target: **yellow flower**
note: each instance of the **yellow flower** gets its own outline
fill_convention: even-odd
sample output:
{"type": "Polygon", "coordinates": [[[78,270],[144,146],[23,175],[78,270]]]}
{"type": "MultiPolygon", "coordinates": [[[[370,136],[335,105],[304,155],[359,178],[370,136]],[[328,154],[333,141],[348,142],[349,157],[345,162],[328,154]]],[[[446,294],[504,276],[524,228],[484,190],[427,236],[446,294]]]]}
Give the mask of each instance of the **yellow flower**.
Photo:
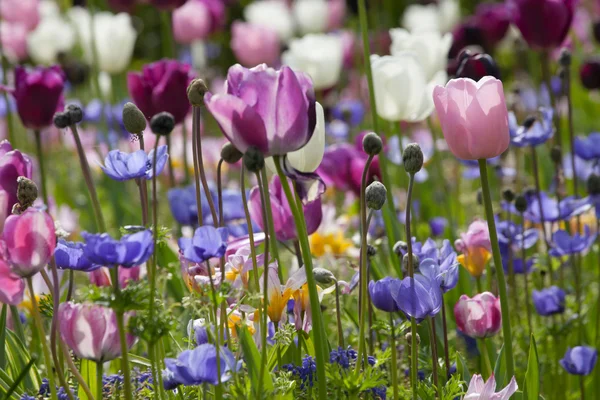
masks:
{"type": "Polygon", "coordinates": [[[458,256],[457,259],[463,267],[465,267],[472,276],[476,277],[480,277],[483,273],[487,264],[493,255],[486,249],[482,247],[476,247],[474,248],[469,248],[465,253],[458,256]]]}
{"type": "Polygon", "coordinates": [[[339,231],[335,233],[320,234],[318,231],[310,236],[310,245],[312,254],[316,257],[320,257],[326,254],[331,254],[335,256],[340,256],[344,255],[347,249],[352,246],[352,242],[344,237],[343,232],[339,231]]]}

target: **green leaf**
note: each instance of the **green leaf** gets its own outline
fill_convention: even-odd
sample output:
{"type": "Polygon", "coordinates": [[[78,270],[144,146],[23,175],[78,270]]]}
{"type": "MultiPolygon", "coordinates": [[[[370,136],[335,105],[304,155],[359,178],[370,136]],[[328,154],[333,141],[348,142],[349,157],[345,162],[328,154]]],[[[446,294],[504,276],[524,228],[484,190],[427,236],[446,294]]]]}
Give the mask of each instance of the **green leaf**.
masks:
{"type": "Polygon", "coordinates": [[[157,244],[157,249],[156,254],[158,265],[172,272],[171,277],[167,282],[167,289],[177,302],[181,301],[187,291],[187,290],[179,272],[172,267],[175,265],[179,265],[179,259],[175,252],[172,251],[166,243],[162,242],[157,244]]]}
{"type": "MultiPolygon", "coordinates": [[[[97,369],[97,364],[93,361],[82,359],[80,366],[80,373],[87,384],[89,388],[91,393],[97,393],[97,375],[96,377],[97,369]]],[[[82,400],[90,400],[84,390],[80,386],[78,392],[78,397],[82,400]]]]}
{"type": "MultiPolygon", "coordinates": [[[[258,389],[258,383],[261,366],[261,358],[256,344],[246,327],[236,327],[242,350],[247,367],[248,373],[250,377],[252,387],[256,392],[258,389]]],[[[273,384],[270,372],[267,367],[265,368],[263,378],[263,388],[267,391],[272,391],[274,387],[273,384]]]]}
{"type": "Polygon", "coordinates": [[[503,344],[497,357],[494,369],[494,376],[496,380],[497,387],[502,388],[507,384],[506,373],[506,367],[504,353],[504,346],[503,344]]]}
{"type": "Polygon", "coordinates": [[[6,338],[6,324],[8,305],[4,304],[2,307],[2,311],[0,315],[0,369],[4,369],[6,365],[6,350],[5,346],[6,338]]]}
{"type": "MultiPolygon", "coordinates": [[[[25,368],[32,358],[22,341],[17,336],[14,332],[6,329],[6,338],[7,360],[9,360],[8,364],[13,372],[10,376],[18,376],[25,368]]],[[[22,382],[27,389],[35,389],[39,388],[41,381],[38,371],[35,365],[29,369],[22,382]]]]}
{"type": "Polygon", "coordinates": [[[539,396],[540,388],[539,363],[537,349],[534,337],[532,334],[531,337],[529,352],[528,364],[525,376],[525,382],[523,394],[523,398],[526,400],[538,400],[539,396]]]}
{"type": "Polygon", "coordinates": [[[151,366],[151,362],[150,360],[140,356],[130,353],[128,353],[129,359],[130,362],[141,366],[150,368],[151,366]]]}
{"type": "Polygon", "coordinates": [[[460,375],[464,381],[468,383],[471,379],[471,375],[469,371],[468,367],[465,361],[459,352],[457,352],[456,355],[456,360],[457,370],[460,375]]]}

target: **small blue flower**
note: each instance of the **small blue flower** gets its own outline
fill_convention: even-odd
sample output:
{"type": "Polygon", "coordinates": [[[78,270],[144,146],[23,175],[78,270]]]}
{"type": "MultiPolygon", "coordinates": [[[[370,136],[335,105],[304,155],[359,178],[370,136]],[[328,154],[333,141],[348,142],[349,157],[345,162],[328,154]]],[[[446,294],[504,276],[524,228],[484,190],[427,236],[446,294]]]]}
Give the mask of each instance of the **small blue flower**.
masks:
{"type": "Polygon", "coordinates": [[[574,141],[574,150],[576,155],[583,159],[588,161],[593,160],[600,160],[600,132],[590,133],[588,137],[581,136],[577,136],[574,141]]]}
{"type": "Polygon", "coordinates": [[[91,262],[84,253],[85,243],[65,241],[64,239],[59,239],[54,254],[57,267],[61,269],[70,269],[80,271],[90,272],[102,267],[102,265],[91,262]]]}
{"type": "Polygon", "coordinates": [[[211,258],[219,258],[223,256],[227,248],[228,229],[224,228],[215,228],[211,226],[202,226],[197,228],[192,238],[179,238],[179,244],[180,250],[185,258],[191,262],[201,263],[211,258]]]}
{"type": "Polygon", "coordinates": [[[119,240],[114,239],[106,233],[100,234],[91,234],[83,231],[82,235],[85,240],[84,254],[91,262],[102,265],[109,266],[117,266],[130,267],[137,266],[146,262],[153,252],[153,239],[151,230],[144,230],[133,234],[125,235],[119,240]]]}
{"type": "Polygon", "coordinates": [[[588,250],[593,244],[596,238],[596,234],[591,234],[590,231],[589,226],[585,225],[585,233],[581,236],[578,232],[571,236],[564,230],[560,230],[554,233],[553,238],[554,246],[549,252],[550,255],[554,257],[558,257],[582,253],[588,250]]]}
{"type": "Polygon", "coordinates": [[[514,248],[519,250],[531,248],[538,241],[538,231],[535,229],[528,229],[523,232],[521,226],[509,221],[496,221],[496,228],[498,235],[499,244],[512,245],[514,248]]]}
{"type": "Polygon", "coordinates": [[[593,370],[597,361],[597,351],[595,348],[587,346],[575,346],[577,347],[567,349],[564,357],[560,361],[561,366],[569,373],[575,375],[589,375],[593,370]]]}
{"type": "Polygon", "coordinates": [[[448,225],[448,221],[446,218],[442,217],[434,217],[429,220],[429,224],[432,236],[437,237],[442,235],[448,225]]]}
{"type": "MultiPolygon", "coordinates": [[[[565,220],[578,215],[588,210],[591,206],[583,199],[578,199],[573,196],[569,196],[558,201],[557,199],[549,197],[543,190],[540,194],[544,222],[555,222],[565,220]]],[[[523,215],[526,220],[539,224],[542,220],[542,216],[540,210],[540,203],[535,192],[525,195],[528,205],[523,215]]],[[[513,203],[510,204],[504,203],[503,208],[514,214],[520,215],[513,203]]]]}
{"type": "Polygon", "coordinates": [[[539,109],[539,116],[535,115],[530,116],[519,126],[516,121],[514,113],[509,113],[509,130],[511,137],[511,142],[514,146],[519,147],[537,146],[544,143],[554,135],[553,116],[553,109],[544,107],[539,109]]]}
{"type": "MultiPolygon", "coordinates": [[[[101,166],[102,170],[111,178],[118,181],[124,181],[139,178],[152,179],[153,171],[154,149],[147,154],[142,149],[131,153],[122,152],[118,150],[113,150],[109,152],[104,161],[104,166],[101,166]]],[[[156,158],[156,173],[160,174],[165,166],[168,158],[167,145],[159,146],[156,158]]]]}
{"type": "Polygon", "coordinates": [[[542,316],[548,316],[563,313],[565,309],[565,291],[556,286],[551,286],[551,287],[540,290],[542,291],[533,290],[532,295],[534,305],[538,314],[542,316]]]}

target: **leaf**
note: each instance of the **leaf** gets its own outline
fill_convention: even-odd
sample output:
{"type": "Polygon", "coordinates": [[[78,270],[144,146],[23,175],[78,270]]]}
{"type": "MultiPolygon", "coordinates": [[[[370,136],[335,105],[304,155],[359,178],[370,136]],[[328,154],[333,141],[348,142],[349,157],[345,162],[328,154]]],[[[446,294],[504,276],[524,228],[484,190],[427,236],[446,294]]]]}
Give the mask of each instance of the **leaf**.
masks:
{"type": "Polygon", "coordinates": [[[456,360],[457,370],[460,375],[464,381],[468,383],[471,379],[471,375],[469,371],[468,367],[465,361],[458,351],[456,354],[456,360]]]}
{"type": "Polygon", "coordinates": [[[151,362],[150,360],[140,356],[130,353],[128,353],[130,363],[137,364],[141,366],[150,368],[151,366],[151,362]]]}
{"type": "MultiPolygon", "coordinates": [[[[256,391],[258,391],[258,387],[259,375],[261,367],[261,358],[257,346],[247,328],[238,326],[236,327],[242,350],[247,367],[248,373],[250,377],[252,388],[256,391]]],[[[263,384],[263,389],[267,391],[272,391],[274,387],[269,369],[264,367],[263,384]]]]}
{"type": "MultiPolygon", "coordinates": [[[[87,384],[89,388],[91,393],[97,393],[97,364],[93,361],[82,359],[80,366],[80,373],[87,384]]],[[[83,400],[92,400],[94,399],[89,399],[82,387],[79,387],[78,393],[78,397],[83,400]]]]}
{"type": "Polygon", "coordinates": [[[33,365],[36,359],[32,358],[27,364],[24,369],[20,372],[16,379],[12,384],[5,394],[5,399],[9,399],[16,391],[25,377],[26,377],[29,371],[33,365]]]}
{"type": "MultiPolygon", "coordinates": [[[[7,349],[7,356],[10,361],[8,364],[15,373],[11,376],[16,376],[25,369],[25,367],[29,362],[32,357],[31,356],[23,343],[14,332],[6,329],[7,349]]],[[[29,369],[22,382],[26,389],[39,388],[41,384],[41,380],[36,366],[34,365],[29,369]]]]}
{"type": "Polygon", "coordinates": [[[174,297],[175,301],[180,302],[187,291],[184,283],[179,272],[179,271],[174,270],[173,265],[179,265],[179,260],[175,252],[164,242],[159,242],[157,246],[156,256],[158,265],[171,272],[170,277],[167,281],[167,288],[170,294],[174,297]]]}
{"type": "Polygon", "coordinates": [[[525,383],[523,392],[523,396],[524,400],[538,400],[539,396],[540,388],[539,363],[537,349],[535,340],[532,334],[530,343],[528,363],[526,372],[525,377],[525,383]]]}
{"type": "Polygon", "coordinates": [[[2,307],[2,311],[0,315],[0,369],[4,369],[6,365],[6,350],[5,346],[6,338],[6,325],[8,305],[4,304],[2,307]]]}
{"type": "Polygon", "coordinates": [[[506,373],[506,367],[504,353],[504,345],[502,345],[497,357],[494,369],[494,376],[497,383],[497,387],[502,388],[507,384],[506,373]]]}

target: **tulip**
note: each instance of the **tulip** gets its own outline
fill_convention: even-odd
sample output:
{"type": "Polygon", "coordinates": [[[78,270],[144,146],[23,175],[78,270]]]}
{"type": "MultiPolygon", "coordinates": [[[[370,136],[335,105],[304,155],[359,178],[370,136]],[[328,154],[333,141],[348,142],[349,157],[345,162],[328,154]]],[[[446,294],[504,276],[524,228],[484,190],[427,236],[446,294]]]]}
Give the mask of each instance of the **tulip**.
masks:
{"type": "MultiPolygon", "coordinates": [[[[141,273],[141,266],[135,266],[130,268],[118,267],[118,273],[119,287],[124,288],[128,286],[129,282],[135,282],[139,281],[141,273]]],[[[93,270],[88,274],[91,284],[100,287],[112,287],[112,282],[109,268],[101,267],[93,270]]]]}
{"type": "MultiPolygon", "coordinates": [[[[293,308],[296,330],[302,330],[308,333],[312,328],[312,313],[310,304],[308,284],[304,283],[300,288],[293,293],[294,304],[293,308]]],[[[325,295],[334,291],[337,285],[332,285],[328,288],[323,290],[320,286],[317,285],[318,299],[320,303],[325,295]]]]}
{"type": "Polygon", "coordinates": [[[548,316],[563,313],[565,309],[565,291],[556,286],[551,286],[551,287],[538,291],[533,289],[532,296],[534,305],[538,314],[542,316],[548,316]]]}
{"type": "Polygon", "coordinates": [[[19,305],[23,300],[25,285],[24,280],[11,269],[8,263],[4,260],[0,258],[0,303],[12,305],[19,305]]]}
{"type": "Polygon", "coordinates": [[[401,282],[399,279],[388,277],[386,277],[378,281],[370,281],[368,287],[370,300],[377,309],[387,312],[393,312],[400,311],[392,293],[398,292],[401,282]]]}
{"type": "Polygon", "coordinates": [[[148,230],[144,230],[133,234],[125,235],[119,240],[115,240],[106,233],[100,234],[91,234],[83,231],[82,235],[85,240],[84,254],[91,262],[102,265],[114,267],[116,266],[131,267],[140,265],[147,261],[154,251],[153,244],[152,231],[148,230]]]}
{"type": "Polygon", "coordinates": [[[380,117],[389,121],[401,121],[416,122],[421,121],[428,117],[433,110],[433,104],[431,96],[432,88],[428,83],[423,65],[421,66],[415,54],[407,52],[403,52],[392,56],[386,56],[380,57],[376,55],[371,55],[371,64],[373,72],[373,81],[377,111],[380,117]]]}
{"type": "Polygon", "coordinates": [[[313,33],[320,33],[325,31],[328,25],[329,9],[328,0],[296,0],[293,5],[293,14],[299,29],[302,34],[313,33]]]}
{"type": "Polygon", "coordinates": [[[574,150],[576,155],[584,160],[588,161],[593,160],[597,161],[600,160],[600,132],[592,132],[587,137],[579,136],[576,137],[574,143],[574,150]]]}
{"type": "MultiPolygon", "coordinates": [[[[154,149],[152,149],[148,155],[144,150],[139,150],[132,153],[127,153],[116,150],[110,151],[105,159],[105,163],[101,168],[110,178],[119,181],[124,181],[132,179],[143,178],[147,180],[152,179],[154,169],[153,165],[154,159],[154,149]]],[[[166,164],[168,156],[167,151],[167,145],[158,147],[158,151],[156,157],[156,174],[159,175],[166,164]]]]}
{"type": "Polygon", "coordinates": [[[262,64],[249,70],[239,65],[232,66],[228,72],[226,87],[227,94],[205,94],[205,101],[207,108],[216,119],[225,136],[243,153],[253,145],[266,156],[281,155],[300,149],[306,145],[313,134],[316,123],[315,101],[313,88],[309,78],[304,73],[296,72],[285,66],[277,71],[262,64]],[[255,101],[249,102],[249,95],[254,96],[255,101]]]}
{"type": "Polygon", "coordinates": [[[16,101],[18,113],[24,126],[34,130],[41,130],[51,124],[55,113],[58,109],[62,109],[62,103],[63,99],[62,95],[65,79],[62,70],[57,66],[46,68],[39,67],[32,70],[28,70],[18,65],[15,69],[15,89],[10,91],[16,101]]]}
{"type": "MultiPolygon", "coordinates": [[[[296,291],[298,291],[306,282],[306,274],[304,268],[301,268],[292,275],[290,276],[285,285],[281,285],[278,275],[277,263],[272,263],[268,269],[268,276],[267,295],[269,299],[267,309],[267,314],[271,321],[278,324],[282,319],[287,308],[288,301],[296,291]]],[[[265,280],[262,276],[259,281],[261,282],[261,286],[260,290],[264,291],[262,282],[265,280]]]]}
{"type": "Polygon", "coordinates": [[[23,213],[19,215],[11,215],[6,219],[2,236],[6,246],[7,260],[10,264],[13,271],[18,275],[22,277],[29,277],[38,272],[47,265],[54,253],[56,242],[54,222],[46,212],[30,207],[23,213]]]}
{"type": "Polygon", "coordinates": [[[457,327],[463,334],[473,338],[484,338],[493,336],[498,333],[501,327],[502,318],[500,307],[500,299],[495,297],[491,292],[483,292],[470,298],[466,295],[462,295],[454,307],[454,311],[457,327]]]}
{"type": "Polygon", "coordinates": [[[576,2],[572,0],[511,0],[509,4],[512,9],[512,22],[517,26],[520,31],[522,36],[531,48],[538,50],[552,50],[562,45],[572,24],[576,2]]]}
{"type": "Polygon", "coordinates": [[[585,376],[590,374],[593,370],[597,361],[597,351],[595,348],[588,346],[577,346],[572,348],[568,348],[563,359],[559,360],[561,365],[569,374],[585,376]]]}
{"type": "Polygon", "coordinates": [[[175,60],[165,59],[144,66],[141,73],[135,72],[128,73],[127,81],[129,92],[134,102],[148,119],[160,112],[166,111],[172,114],[176,124],[183,122],[191,107],[187,95],[187,88],[192,79],[192,75],[190,71],[190,66],[175,60]]]}
{"type": "Polygon", "coordinates": [[[7,58],[13,61],[17,62],[25,60],[28,54],[27,49],[27,31],[24,25],[17,23],[13,23],[3,22],[0,26],[0,40],[2,45],[2,49],[7,58]]]}
{"type": "Polygon", "coordinates": [[[499,69],[492,57],[484,53],[472,53],[467,50],[462,52],[458,56],[458,64],[455,75],[458,78],[469,78],[478,81],[486,76],[492,76],[499,79],[500,75],[499,69]]]}
{"type": "Polygon", "coordinates": [[[225,21],[225,7],[222,0],[192,0],[187,2],[173,11],[172,16],[173,35],[176,42],[184,44],[192,43],[193,41],[206,39],[211,34],[215,32],[222,27],[225,21]]]}
{"type": "Polygon", "coordinates": [[[406,51],[415,53],[419,63],[425,72],[425,79],[429,82],[442,70],[445,74],[448,57],[448,52],[452,43],[452,35],[448,33],[443,35],[436,31],[411,33],[404,29],[399,28],[389,30],[392,42],[390,51],[393,56],[400,56],[406,51]]]}
{"type": "Polygon", "coordinates": [[[517,391],[518,386],[514,376],[511,379],[508,385],[504,389],[499,392],[495,392],[496,388],[496,382],[493,374],[489,377],[488,381],[484,383],[483,377],[478,374],[474,374],[471,378],[467,392],[465,395],[464,400],[509,400],[513,394],[517,391]]]}
{"type": "Polygon", "coordinates": [[[333,87],[338,82],[341,72],[343,57],[343,49],[341,40],[339,36],[334,34],[307,34],[301,38],[290,41],[288,50],[282,54],[282,59],[283,63],[288,65],[295,70],[307,73],[312,79],[315,90],[323,90],[333,87]]]}
{"type": "Polygon", "coordinates": [[[332,31],[337,30],[343,27],[346,14],[346,4],[345,0],[329,0],[327,4],[328,4],[328,15],[327,30],[332,31]]]}
{"type": "MultiPolygon", "coordinates": [[[[59,328],[62,339],[75,354],[78,358],[87,359],[101,363],[120,357],[121,349],[116,313],[110,308],[92,304],[76,304],[70,303],[60,303],[58,311],[59,328]]],[[[126,338],[128,348],[134,344],[135,338],[128,334],[126,338]]]]}
{"type": "Polygon", "coordinates": [[[7,216],[11,215],[14,204],[18,203],[17,194],[17,188],[18,186],[17,179],[21,176],[31,179],[32,175],[32,162],[28,156],[17,150],[12,150],[12,147],[8,141],[2,141],[0,144],[4,149],[0,154],[0,194],[0,215],[4,216],[0,220],[0,228],[2,227],[7,216]]]}
{"type": "Polygon", "coordinates": [[[589,90],[593,90],[600,89],[600,61],[595,59],[591,59],[593,60],[588,60],[581,65],[579,73],[581,82],[584,87],[589,90]]]}
{"type": "Polygon", "coordinates": [[[215,228],[211,226],[203,226],[196,229],[192,238],[180,238],[178,243],[181,253],[186,260],[197,263],[202,263],[211,258],[219,258],[223,256],[227,248],[227,244],[228,232],[226,228],[215,228]]]}
{"type": "Polygon", "coordinates": [[[130,63],[137,35],[132,23],[131,16],[125,13],[113,14],[109,12],[98,12],[91,16],[88,10],[80,7],[75,7],[69,10],[69,15],[77,29],[81,45],[84,51],[84,55],[88,63],[96,62],[99,70],[111,74],[118,74],[124,72],[130,63]],[[90,25],[93,25],[94,36],[92,36],[90,25]]]}
{"type": "Polygon", "coordinates": [[[500,3],[482,3],[477,8],[475,15],[469,18],[453,30],[453,44],[449,53],[450,57],[453,58],[458,55],[461,51],[470,46],[478,46],[483,48],[487,52],[492,52],[499,43],[505,36],[510,25],[510,13],[506,4],[500,3]]]}
{"type": "MultiPolygon", "coordinates": [[[[293,217],[287,199],[284,194],[281,182],[278,176],[273,176],[269,186],[269,191],[271,203],[273,222],[277,240],[282,241],[293,240],[298,238],[297,232],[293,217]]],[[[322,219],[322,207],[320,197],[318,199],[303,205],[303,211],[305,216],[307,233],[310,235],[318,229],[322,219]]],[[[262,205],[260,197],[260,191],[258,187],[254,187],[250,192],[249,199],[249,210],[253,221],[263,230],[265,230],[263,218],[263,214],[262,205]]]]}
{"type": "Polygon", "coordinates": [[[462,234],[460,239],[456,241],[455,246],[457,250],[464,253],[456,258],[469,272],[472,276],[477,277],[482,275],[487,263],[491,258],[491,246],[487,224],[484,221],[476,220],[469,227],[467,233],[462,234]]]}
{"type": "Polygon", "coordinates": [[[52,12],[42,15],[42,19],[36,27],[27,37],[27,45],[28,53],[37,64],[50,65],[58,62],[58,55],[62,53],[68,53],[74,46],[76,42],[76,35],[73,26],[61,16],[55,3],[51,2],[42,2],[46,4],[50,3],[56,7],[56,12],[52,12]]]}
{"type": "Polygon", "coordinates": [[[244,17],[247,22],[254,25],[259,25],[276,31],[281,41],[285,42],[293,36],[294,30],[294,22],[291,10],[284,2],[277,0],[266,0],[249,3],[244,9],[244,17]]]}
{"type": "Polygon", "coordinates": [[[246,67],[251,67],[263,63],[272,66],[277,62],[280,54],[280,40],[275,31],[267,27],[236,21],[232,24],[231,31],[231,40],[230,45],[233,52],[239,62],[246,67]]]}
{"type": "Polygon", "coordinates": [[[419,322],[430,316],[435,316],[440,310],[442,306],[442,293],[439,285],[435,280],[431,280],[425,276],[417,274],[413,278],[409,277],[404,278],[400,283],[397,291],[392,292],[392,296],[396,302],[399,309],[406,314],[407,317],[414,318],[419,322]]]}
{"type": "Polygon", "coordinates": [[[20,24],[28,31],[33,30],[38,24],[40,19],[39,4],[39,0],[4,0],[0,5],[0,14],[2,17],[4,23],[20,24]]]}
{"type": "Polygon", "coordinates": [[[460,19],[460,11],[458,2],[454,0],[443,0],[437,3],[419,4],[412,4],[408,6],[404,12],[402,20],[402,25],[411,32],[424,31],[430,31],[449,32],[460,19]]]}
{"type": "Polygon", "coordinates": [[[170,11],[182,6],[186,3],[187,0],[151,0],[148,2],[157,8],[162,11],[170,11]]]}
{"type": "Polygon", "coordinates": [[[434,89],[433,98],[444,136],[452,153],[458,158],[469,160],[492,158],[500,155],[508,148],[510,140],[508,125],[508,114],[504,97],[502,82],[495,78],[487,76],[476,82],[470,79],[461,78],[450,80],[445,87],[438,86],[434,89]]]}

